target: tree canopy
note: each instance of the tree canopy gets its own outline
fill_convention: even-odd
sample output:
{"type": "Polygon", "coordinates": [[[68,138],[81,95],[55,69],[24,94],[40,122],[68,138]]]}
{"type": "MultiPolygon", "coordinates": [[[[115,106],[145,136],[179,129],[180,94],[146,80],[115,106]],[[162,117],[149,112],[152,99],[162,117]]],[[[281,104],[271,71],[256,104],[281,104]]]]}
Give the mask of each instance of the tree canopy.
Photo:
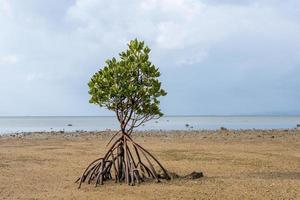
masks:
{"type": "Polygon", "coordinates": [[[136,38],[128,43],[128,49],[120,53],[119,57],[106,60],[106,65],[96,73],[92,77],[89,83],[89,93],[91,96],[90,103],[96,104],[101,107],[105,107],[110,110],[115,112],[120,123],[122,132],[131,133],[133,129],[154,118],[161,117],[163,114],[159,108],[160,102],[158,98],[167,94],[161,87],[161,83],[158,79],[160,75],[159,71],[149,60],[150,48],[145,45],[144,41],[139,41],[136,38]]]}

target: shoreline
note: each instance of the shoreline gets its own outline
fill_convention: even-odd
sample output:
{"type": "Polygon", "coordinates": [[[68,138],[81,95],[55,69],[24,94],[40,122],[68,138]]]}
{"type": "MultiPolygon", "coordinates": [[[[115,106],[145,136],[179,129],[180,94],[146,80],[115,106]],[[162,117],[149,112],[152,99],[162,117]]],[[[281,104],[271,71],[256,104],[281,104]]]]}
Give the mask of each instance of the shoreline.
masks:
{"type": "MultiPolygon", "coordinates": [[[[227,129],[222,127],[217,130],[155,130],[145,130],[137,131],[133,132],[133,137],[153,137],[172,138],[177,137],[194,138],[192,137],[200,138],[204,138],[208,137],[218,139],[221,135],[224,139],[230,139],[234,138],[236,139],[241,138],[241,139],[257,137],[265,137],[269,136],[273,138],[281,137],[300,136],[300,129],[296,128],[292,129],[227,129]],[[227,136],[226,138],[223,136],[227,136]]],[[[3,139],[15,138],[17,139],[28,138],[32,139],[39,138],[74,138],[92,138],[96,137],[104,139],[108,138],[118,131],[112,130],[106,130],[102,131],[49,131],[51,132],[45,131],[13,133],[0,135],[0,140],[3,139]]]]}
{"type": "MultiPolygon", "coordinates": [[[[137,130],[152,131],[178,131],[176,130],[185,131],[216,131],[224,127],[230,131],[251,130],[273,130],[280,129],[278,130],[293,129],[300,129],[300,116],[221,116],[167,116],[154,120],[153,120],[144,125],[140,126],[137,130]]],[[[51,132],[53,131],[58,132],[62,131],[67,132],[96,132],[108,130],[119,130],[119,125],[115,117],[111,117],[107,116],[103,117],[84,117],[78,116],[68,117],[62,116],[58,117],[54,116],[48,117],[47,115],[42,117],[0,117],[0,135],[15,134],[21,134],[31,132],[51,132]]]]}

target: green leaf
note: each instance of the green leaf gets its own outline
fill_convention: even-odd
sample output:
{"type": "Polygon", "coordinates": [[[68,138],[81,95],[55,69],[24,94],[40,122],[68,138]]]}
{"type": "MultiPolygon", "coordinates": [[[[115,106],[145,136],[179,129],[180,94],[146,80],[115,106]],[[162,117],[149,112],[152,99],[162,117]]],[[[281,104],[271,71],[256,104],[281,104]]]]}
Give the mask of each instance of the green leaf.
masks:
{"type": "Polygon", "coordinates": [[[97,104],[101,107],[104,107],[115,112],[122,112],[122,110],[127,109],[131,110],[136,114],[143,118],[154,116],[159,117],[163,115],[159,108],[160,100],[159,102],[158,98],[167,94],[161,87],[161,83],[158,79],[160,72],[149,60],[149,54],[151,50],[144,42],[135,39],[128,42],[128,49],[120,53],[119,54],[119,59],[114,57],[105,61],[105,66],[92,76],[92,77],[88,84],[89,88],[89,93],[91,97],[89,101],[90,103],[97,104]]]}

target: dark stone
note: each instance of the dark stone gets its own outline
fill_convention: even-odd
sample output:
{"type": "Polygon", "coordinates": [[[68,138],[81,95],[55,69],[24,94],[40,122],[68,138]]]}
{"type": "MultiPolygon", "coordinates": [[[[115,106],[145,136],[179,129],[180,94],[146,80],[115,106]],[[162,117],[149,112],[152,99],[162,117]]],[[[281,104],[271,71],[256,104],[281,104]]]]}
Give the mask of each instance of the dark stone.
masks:
{"type": "Polygon", "coordinates": [[[300,124],[295,125],[298,127],[296,128],[300,128],[300,124]]]}
{"type": "Polygon", "coordinates": [[[224,127],[220,127],[220,130],[223,131],[228,131],[228,129],[224,127]]]}
{"type": "Polygon", "coordinates": [[[195,172],[195,171],[185,176],[184,178],[191,179],[198,179],[204,176],[202,172],[195,172]]]}
{"type": "MultiPolygon", "coordinates": [[[[195,171],[185,176],[181,176],[173,172],[167,171],[169,172],[167,172],[169,176],[172,180],[177,179],[198,179],[204,176],[202,172],[195,172],[195,171]]],[[[167,179],[167,178],[161,169],[160,171],[159,169],[158,173],[158,177],[162,179],[167,179]]]]}
{"type": "Polygon", "coordinates": [[[74,126],[71,124],[67,124],[67,126],[74,126]]]}

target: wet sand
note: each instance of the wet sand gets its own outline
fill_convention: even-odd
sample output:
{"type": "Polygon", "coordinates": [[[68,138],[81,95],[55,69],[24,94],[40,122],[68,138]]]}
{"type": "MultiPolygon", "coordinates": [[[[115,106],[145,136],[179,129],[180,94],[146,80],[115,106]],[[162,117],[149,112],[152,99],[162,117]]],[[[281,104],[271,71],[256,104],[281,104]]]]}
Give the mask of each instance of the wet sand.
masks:
{"type": "Polygon", "coordinates": [[[155,155],[169,171],[182,175],[201,170],[204,174],[203,178],[192,180],[180,179],[156,183],[151,181],[135,186],[130,186],[108,182],[96,188],[92,185],[83,184],[80,190],[74,182],[91,161],[105,154],[105,146],[113,132],[57,133],[34,133],[5,136],[0,136],[0,199],[300,199],[300,130],[273,130],[267,131],[255,130],[243,131],[223,130],[221,131],[194,131],[140,132],[134,133],[134,139],[155,155]]]}

